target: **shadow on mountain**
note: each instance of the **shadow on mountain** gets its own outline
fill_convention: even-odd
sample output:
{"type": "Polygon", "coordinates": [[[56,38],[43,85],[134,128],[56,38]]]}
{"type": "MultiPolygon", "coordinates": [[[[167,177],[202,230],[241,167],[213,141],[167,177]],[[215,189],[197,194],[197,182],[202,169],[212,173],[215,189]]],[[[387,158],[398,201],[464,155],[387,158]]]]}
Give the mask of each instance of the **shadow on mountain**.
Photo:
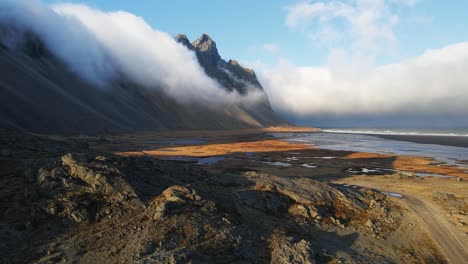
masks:
{"type": "Polygon", "coordinates": [[[0,43],[13,39],[21,40],[14,47],[0,46],[0,69],[2,73],[0,85],[0,127],[15,127],[38,133],[75,134],[104,134],[154,130],[197,129],[224,129],[249,128],[276,125],[285,123],[272,110],[268,99],[253,70],[241,67],[236,61],[225,62],[219,55],[214,41],[205,34],[194,42],[193,50],[206,74],[221,84],[219,89],[225,89],[227,93],[235,91],[247,97],[249,90],[261,96],[257,100],[242,100],[222,105],[218,102],[181,100],[167,94],[166,87],[144,87],[122,74],[118,76],[104,88],[84,80],[51,52],[41,39],[32,32],[19,30],[12,26],[0,24],[0,43]]]}

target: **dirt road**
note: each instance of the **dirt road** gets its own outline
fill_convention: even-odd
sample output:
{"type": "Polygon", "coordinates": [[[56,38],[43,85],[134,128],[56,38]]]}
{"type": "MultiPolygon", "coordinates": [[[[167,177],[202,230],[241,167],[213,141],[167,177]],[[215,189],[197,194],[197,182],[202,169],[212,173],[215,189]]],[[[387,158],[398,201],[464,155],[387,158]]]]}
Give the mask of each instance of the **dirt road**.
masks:
{"type": "Polygon", "coordinates": [[[422,197],[401,190],[397,191],[385,188],[382,188],[370,182],[360,180],[358,181],[353,181],[349,184],[352,184],[375,189],[386,192],[395,192],[403,195],[403,198],[393,198],[408,208],[416,217],[420,218],[422,224],[423,223],[425,228],[433,239],[436,244],[444,254],[449,262],[455,264],[463,264],[468,263],[468,236],[454,226],[446,217],[446,212],[435,205],[427,201],[422,197]]]}
{"type": "Polygon", "coordinates": [[[418,197],[407,194],[402,194],[405,196],[400,200],[404,204],[420,218],[425,225],[427,230],[433,238],[435,242],[445,254],[450,263],[459,264],[468,263],[468,237],[454,227],[444,216],[440,209],[418,197]]]}

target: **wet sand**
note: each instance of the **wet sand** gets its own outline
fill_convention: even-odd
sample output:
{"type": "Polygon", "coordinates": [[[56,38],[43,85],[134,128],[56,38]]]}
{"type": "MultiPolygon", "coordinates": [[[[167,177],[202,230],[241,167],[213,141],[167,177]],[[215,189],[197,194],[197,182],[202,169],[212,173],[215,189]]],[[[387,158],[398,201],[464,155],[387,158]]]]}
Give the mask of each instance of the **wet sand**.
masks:
{"type": "MultiPolygon", "coordinates": [[[[172,133],[178,137],[150,133],[113,138],[116,142],[109,144],[99,144],[96,149],[117,154],[123,156],[151,156],[157,158],[180,157],[201,157],[224,156],[230,157],[222,163],[234,170],[236,166],[246,167],[245,160],[257,160],[260,156],[269,162],[284,162],[297,164],[290,169],[299,172],[304,169],[304,164],[311,166],[319,165],[314,176],[328,175],[332,174],[333,178],[351,176],[347,173],[342,172],[352,167],[367,167],[371,168],[378,167],[387,169],[407,171],[417,173],[437,174],[457,177],[468,178],[468,172],[462,168],[442,164],[430,158],[396,155],[321,149],[311,145],[293,143],[271,137],[265,133],[270,131],[260,130],[237,130],[235,131],[213,131],[172,133]],[[202,144],[177,144],[181,138],[194,138],[203,139],[202,144]],[[292,161],[287,159],[296,156],[290,153],[299,153],[310,158],[292,161]],[[160,144],[160,140],[171,141],[174,145],[160,144]],[[317,157],[337,157],[337,159],[321,159],[317,157]],[[237,161],[237,157],[242,157],[242,162],[237,161]]],[[[247,166],[268,166],[256,164],[250,164],[247,166]]],[[[289,132],[294,130],[292,128],[288,128],[289,132]]],[[[297,132],[303,132],[302,128],[297,132]]]]}
{"type": "MultiPolygon", "coordinates": [[[[468,171],[462,168],[437,162],[430,158],[385,154],[381,154],[323,149],[310,145],[293,143],[274,138],[263,131],[257,130],[243,131],[218,131],[195,133],[185,132],[172,134],[177,136],[155,134],[151,133],[121,137],[114,137],[111,144],[101,144],[93,146],[98,150],[114,153],[123,156],[149,156],[159,159],[174,159],[196,164],[202,166],[209,171],[221,173],[228,172],[256,171],[284,177],[305,177],[329,183],[345,183],[357,186],[363,182],[383,191],[389,189],[396,192],[403,191],[408,194],[420,196],[427,202],[432,204],[431,197],[433,190],[450,192],[458,197],[467,197],[468,171]],[[401,177],[401,172],[417,175],[421,173],[442,175],[451,177],[414,177],[410,180],[401,177]],[[197,138],[204,139],[198,144],[188,145],[178,144],[181,138],[197,138]],[[172,141],[176,145],[158,144],[160,139],[172,141]],[[456,177],[464,178],[462,182],[457,181],[456,177]]],[[[468,226],[459,227],[461,232],[467,232],[468,226]]]]}
{"type": "MultiPolygon", "coordinates": [[[[468,148],[468,137],[458,136],[437,136],[415,135],[377,135],[373,134],[372,136],[376,136],[385,139],[393,140],[404,141],[423,144],[435,144],[449,146],[461,147],[468,148]]],[[[367,134],[370,135],[372,134],[367,134]]]]}

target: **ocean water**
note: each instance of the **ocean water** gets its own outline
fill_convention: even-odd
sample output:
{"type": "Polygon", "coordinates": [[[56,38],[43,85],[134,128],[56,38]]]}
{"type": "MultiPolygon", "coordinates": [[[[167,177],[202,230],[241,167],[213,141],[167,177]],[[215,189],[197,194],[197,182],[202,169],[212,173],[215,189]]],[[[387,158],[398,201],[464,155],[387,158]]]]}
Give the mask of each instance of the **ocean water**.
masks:
{"type": "Polygon", "coordinates": [[[462,161],[468,160],[468,148],[430,144],[424,144],[401,141],[396,140],[384,139],[377,136],[366,134],[360,134],[357,132],[350,133],[340,132],[317,132],[313,133],[269,133],[273,136],[290,142],[314,145],[318,147],[326,149],[373,153],[428,157],[447,164],[468,169],[468,164],[462,161]]]}
{"type": "Polygon", "coordinates": [[[359,134],[392,135],[408,135],[419,136],[417,135],[426,136],[457,136],[468,137],[468,128],[452,128],[448,129],[446,128],[434,129],[412,128],[351,128],[325,128],[321,131],[332,133],[338,133],[359,134]]]}

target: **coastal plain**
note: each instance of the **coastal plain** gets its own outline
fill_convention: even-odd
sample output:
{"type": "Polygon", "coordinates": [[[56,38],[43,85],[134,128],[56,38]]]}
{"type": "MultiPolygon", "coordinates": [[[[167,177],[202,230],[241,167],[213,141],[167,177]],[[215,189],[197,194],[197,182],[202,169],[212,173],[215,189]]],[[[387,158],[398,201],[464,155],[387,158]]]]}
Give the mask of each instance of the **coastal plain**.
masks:
{"type": "MultiPolygon", "coordinates": [[[[466,169],[438,162],[431,158],[411,156],[328,150],[306,144],[291,143],[271,137],[268,132],[287,132],[309,133],[318,132],[318,129],[278,127],[260,130],[244,130],[219,133],[201,132],[180,132],[184,137],[195,136],[204,140],[202,144],[185,146],[176,144],[178,137],[161,137],[171,142],[171,146],[161,145],[153,149],[149,146],[137,146],[145,136],[135,138],[124,143],[135,144],[136,148],[129,151],[115,152],[115,154],[125,156],[148,156],[160,159],[170,159],[175,157],[182,161],[198,163],[200,159],[212,159],[213,163],[204,164],[207,170],[217,173],[253,171],[286,177],[295,177],[308,178],[331,184],[335,184],[355,189],[364,187],[388,194],[391,200],[409,210],[408,212],[430,236],[449,262],[461,263],[468,258],[468,215],[468,173],[466,169]],[[423,203],[426,207],[422,210],[417,211],[415,203],[423,203]],[[444,239],[437,233],[440,228],[444,229],[444,239]],[[423,215],[424,210],[429,210],[433,214],[423,215]],[[431,223],[431,218],[438,220],[431,223]]],[[[388,139],[407,140],[425,144],[435,144],[439,137],[423,138],[421,142],[405,136],[395,136],[388,139]]],[[[464,146],[464,139],[453,137],[449,140],[444,137],[443,144],[448,140],[448,145],[464,146]]]]}
{"type": "Polygon", "coordinates": [[[0,235],[5,242],[0,246],[2,261],[46,263],[58,262],[103,263],[129,262],[142,263],[392,263],[463,263],[467,255],[467,173],[461,168],[445,165],[428,158],[376,154],[322,149],[313,145],[292,143],[272,137],[270,132],[288,132],[315,133],[316,129],[284,127],[258,129],[152,132],[98,136],[45,136],[14,130],[2,130],[3,149],[1,158],[3,215],[0,235]]]}

